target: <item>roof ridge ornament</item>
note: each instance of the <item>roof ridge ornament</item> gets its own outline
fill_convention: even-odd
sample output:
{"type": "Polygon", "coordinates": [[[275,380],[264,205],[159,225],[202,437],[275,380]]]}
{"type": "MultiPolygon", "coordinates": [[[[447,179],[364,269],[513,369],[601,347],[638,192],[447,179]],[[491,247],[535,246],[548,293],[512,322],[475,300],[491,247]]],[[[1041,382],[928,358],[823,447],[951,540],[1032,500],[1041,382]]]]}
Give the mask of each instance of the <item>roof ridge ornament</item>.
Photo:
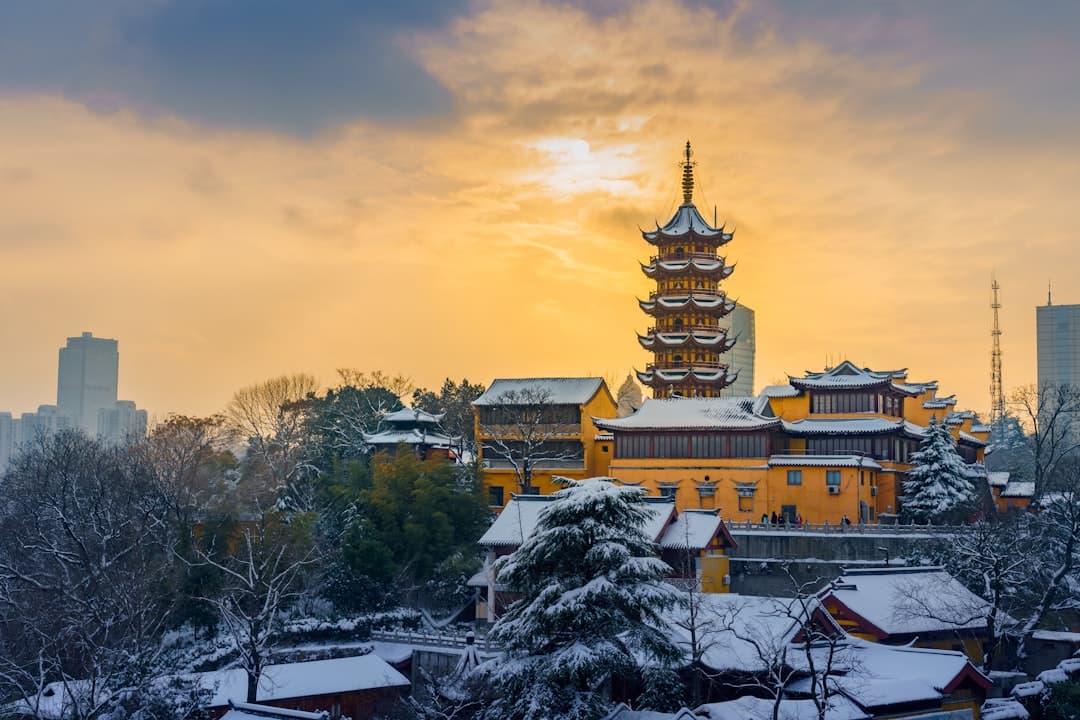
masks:
{"type": "Polygon", "coordinates": [[[693,155],[690,141],[687,140],[684,153],[682,186],[683,194],[683,204],[691,204],[693,195],[694,183],[693,168],[696,163],[691,159],[693,155]]]}

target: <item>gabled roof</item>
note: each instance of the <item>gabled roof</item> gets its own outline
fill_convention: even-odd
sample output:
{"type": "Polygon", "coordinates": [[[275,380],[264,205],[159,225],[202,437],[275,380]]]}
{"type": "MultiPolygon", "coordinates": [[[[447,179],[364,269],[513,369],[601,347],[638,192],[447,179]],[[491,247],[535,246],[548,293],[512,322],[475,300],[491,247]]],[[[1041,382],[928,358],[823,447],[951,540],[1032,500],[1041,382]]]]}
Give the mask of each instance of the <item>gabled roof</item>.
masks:
{"type": "MultiPolygon", "coordinates": [[[[391,687],[407,687],[410,681],[373,652],[360,656],[273,665],[267,666],[261,674],[256,701],[263,702],[391,687]]],[[[247,674],[242,668],[229,669],[195,674],[187,677],[214,694],[207,702],[208,707],[220,707],[245,698],[247,691],[247,674]]]]}
{"type": "Polygon", "coordinates": [[[1031,481],[1014,480],[1010,479],[1005,487],[1000,491],[1000,498],[1032,498],[1035,493],[1035,483],[1031,481]]]}
{"type": "Polygon", "coordinates": [[[737,544],[720,517],[717,511],[688,509],[681,512],[667,527],[660,538],[658,544],[661,549],[684,550],[703,550],[710,545],[714,537],[720,534],[724,547],[736,548],[737,544]]]}
{"type": "Polygon", "coordinates": [[[414,428],[405,430],[392,429],[377,433],[363,435],[365,442],[371,445],[392,446],[402,443],[413,445],[424,445],[437,448],[450,448],[456,440],[450,436],[436,432],[426,432],[414,428]]]}
{"type": "Polygon", "coordinates": [[[606,387],[602,377],[560,377],[558,378],[533,378],[495,379],[485,393],[471,403],[475,406],[495,406],[505,404],[506,393],[527,394],[533,399],[543,398],[543,402],[554,405],[582,405],[590,401],[602,387],[606,387]]]}
{"type": "Polygon", "coordinates": [[[849,570],[821,593],[824,602],[831,600],[842,606],[843,613],[860,623],[862,631],[883,638],[891,636],[963,629],[982,629],[986,627],[987,602],[970,591],[941,567],[893,567],[849,570]]]}
{"type": "Polygon", "coordinates": [[[820,372],[807,371],[804,377],[798,378],[789,376],[791,385],[800,389],[866,389],[890,386],[895,390],[907,395],[916,396],[935,383],[907,384],[902,382],[906,377],[906,369],[885,371],[874,371],[867,368],[860,368],[851,362],[846,360],[836,366],[820,372]]]}
{"type": "MultiPolygon", "coordinates": [[[[723,702],[705,704],[696,709],[698,720],[772,720],[774,700],[745,695],[734,700],[723,702]]],[[[779,701],[778,720],[819,720],[818,706],[813,699],[792,699],[784,698],[779,701]]],[[[867,720],[872,717],[842,694],[837,694],[830,697],[828,706],[825,710],[825,720],[867,720]]]]}
{"type": "Polygon", "coordinates": [[[747,430],[780,426],[780,419],[763,416],[754,412],[754,399],[749,397],[729,398],[686,398],[646,399],[635,413],[624,418],[610,419],[593,418],[594,423],[599,427],[610,430],[747,430]]]}

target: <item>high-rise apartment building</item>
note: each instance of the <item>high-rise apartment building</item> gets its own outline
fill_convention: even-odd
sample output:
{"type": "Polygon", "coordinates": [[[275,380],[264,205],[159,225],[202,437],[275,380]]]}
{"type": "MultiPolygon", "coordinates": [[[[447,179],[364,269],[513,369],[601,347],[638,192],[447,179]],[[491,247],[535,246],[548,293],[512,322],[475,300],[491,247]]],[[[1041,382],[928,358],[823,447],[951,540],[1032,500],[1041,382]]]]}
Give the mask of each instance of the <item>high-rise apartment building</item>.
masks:
{"type": "Polygon", "coordinates": [[[98,415],[100,410],[115,408],[117,400],[118,372],[118,343],[115,339],[96,338],[89,332],[83,332],[80,337],[68,337],[66,346],[59,351],[57,406],[59,411],[71,417],[76,426],[92,436],[98,434],[98,415]]]}
{"type": "Polygon", "coordinates": [[[15,439],[16,421],[10,412],[0,412],[0,472],[6,467],[15,449],[15,439]]]}
{"type": "Polygon", "coordinates": [[[1080,304],[1066,305],[1053,305],[1048,297],[1048,305],[1036,307],[1037,335],[1037,356],[1038,382],[1040,386],[1069,384],[1080,387],[1080,304]]]}
{"type": "Polygon", "coordinates": [[[756,341],[755,332],[755,315],[753,310],[739,303],[728,316],[720,319],[719,325],[727,329],[729,336],[736,339],[735,346],[729,351],[731,367],[738,371],[737,380],[720,392],[720,397],[746,397],[754,395],[756,341]]]}

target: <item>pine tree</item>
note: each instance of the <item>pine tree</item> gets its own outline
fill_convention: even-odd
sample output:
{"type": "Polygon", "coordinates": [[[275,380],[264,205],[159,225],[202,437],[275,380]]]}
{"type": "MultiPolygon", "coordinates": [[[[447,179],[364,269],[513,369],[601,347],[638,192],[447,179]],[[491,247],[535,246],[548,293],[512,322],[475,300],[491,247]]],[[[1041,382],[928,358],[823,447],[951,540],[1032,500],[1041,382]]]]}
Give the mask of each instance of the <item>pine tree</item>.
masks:
{"type": "Polygon", "coordinates": [[[607,708],[601,688],[609,679],[632,677],[644,662],[663,667],[679,656],[679,650],[660,628],[664,626],[663,613],[681,601],[677,591],[662,581],[671,568],[657,558],[655,546],[641,529],[648,515],[640,488],[617,486],[605,479],[595,478],[577,482],[571,480],[539,518],[536,531],[513,553],[495,565],[499,580],[521,596],[494,625],[491,637],[506,648],[503,656],[486,664],[478,671],[489,699],[484,717],[503,720],[588,719],[600,717],[607,708]]]}
{"type": "Polygon", "coordinates": [[[965,464],[956,451],[955,445],[948,427],[932,418],[918,451],[912,454],[914,467],[907,473],[902,485],[901,508],[906,517],[916,522],[953,522],[961,520],[970,512],[976,500],[976,490],[966,470],[965,464]]]}

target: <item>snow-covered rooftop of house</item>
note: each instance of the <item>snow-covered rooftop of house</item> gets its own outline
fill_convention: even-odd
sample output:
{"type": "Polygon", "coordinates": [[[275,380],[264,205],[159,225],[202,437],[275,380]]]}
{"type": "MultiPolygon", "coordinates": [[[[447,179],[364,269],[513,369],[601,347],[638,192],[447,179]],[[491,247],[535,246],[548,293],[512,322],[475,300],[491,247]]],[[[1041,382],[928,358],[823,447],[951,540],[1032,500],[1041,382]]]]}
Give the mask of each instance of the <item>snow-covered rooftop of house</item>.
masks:
{"type": "Polygon", "coordinates": [[[434,447],[450,447],[454,442],[454,438],[437,432],[426,432],[415,428],[406,430],[391,430],[370,434],[364,434],[365,442],[372,445],[395,445],[402,443],[413,445],[421,444],[434,447]]]}
{"type": "MultiPolygon", "coordinates": [[[[694,549],[699,550],[708,547],[716,533],[721,531],[722,522],[717,512],[705,510],[683,510],[665,529],[658,542],[661,549],[694,549]]],[[[729,535],[729,542],[734,543],[729,535]]]]}
{"type": "Polygon", "coordinates": [[[807,466],[830,467],[857,467],[872,470],[881,470],[882,466],[871,458],[857,455],[791,455],[772,455],[767,462],[771,466],[807,466]]]}
{"type": "Polygon", "coordinates": [[[941,567],[891,567],[849,570],[822,593],[823,598],[831,596],[849,610],[888,635],[920,633],[961,629],[985,628],[985,612],[989,606],[987,602],[971,592],[941,567]]]}
{"type": "Polygon", "coordinates": [[[1010,480],[1000,493],[1000,497],[1005,498],[1030,498],[1034,496],[1035,490],[1035,483],[1031,481],[1010,480]]]}
{"type": "Polygon", "coordinates": [[[1054,684],[1068,682],[1070,679],[1067,672],[1059,667],[1041,671],[1037,676],[1037,680],[1045,684],[1054,684]]]}
{"type": "Polygon", "coordinates": [[[1013,687],[1011,693],[1013,697],[1020,698],[1026,698],[1038,696],[1045,688],[1045,684],[1041,681],[1037,680],[1029,682],[1020,683],[1013,687]]]}
{"type": "Polygon", "coordinates": [[[955,394],[949,396],[932,398],[923,402],[923,409],[943,409],[951,406],[955,406],[956,402],[955,394]]]}
{"type": "Polygon", "coordinates": [[[754,412],[754,399],[749,397],[728,398],[688,398],[646,399],[638,410],[630,416],[614,419],[593,419],[596,425],[609,430],[688,429],[752,429],[779,426],[779,419],[762,416],[754,412]]]}
{"type": "Polygon", "coordinates": [[[980,715],[981,720],[1029,720],[1030,716],[1026,708],[1018,701],[1006,698],[994,698],[986,701],[982,707],[980,715]]]}
{"type": "Polygon", "coordinates": [[[409,423],[436,424],[440,422],[446,413],[432,414],[419,409],[408,408],[404,408],[393,412],[384,413],[382,416],[383,421],[389,423],[409,423]]]}
{"type": "Polygon", "coordinates": [[[672,713],[649,710],[633,710],[623,703],[619,703],[610,713],[604,716],[601,720],[700,720],[700,718],[688,709],[684,708],[672,713]]]}
{"type": "Polygon", "coordinates": [[[491,406],[507,404],[507,393],[518,394],[518,405],[522,402],[521,395],[528,395],[528,403],[540,401],[548,404],[563,405],[581,405],[589,401],[600,389],[604,381],[598,377],[580,377],[576,378],[564,377],[562,378],[540,378],[496,379],[486,391],[472,403],[477,406],[491,406]]]}
{"type": "MultiPolygon", "coordinates": [[[[747,695],[731,701],[705,704],[696,709],[697,716],[709,720],[772,720],[774,703],[772,699],[760,698],[747,695]]],[[[813,699],[798,700],[782,699],[779,702],[778,720],[820,720],[818,708],[813,699]]],[[[830,697],[824,716],[825,720],[862,720],[872,717],[843,695],[837,694],[830,697]]]]}
{"type": "MultiPolygon", "coordinates": [[[[962,652],[922,648],[890,646],[849,637],[834,659],[834,667],[847,667],[847,674],[833,676],[831,681],[839,691],[867,710],[915,702],[935,700],[952,691],[966,679],[986,689],[992,685],[991,680],[977,670],[962,652]]],[[[793,692],[809,691],[809,678],[793,682],[790,687],[793,692]]]]}
{"type": "MultiPolygon", "coordinates": [[[[359,656],[266,666],[261,676],[256,699],[261,702],[301,697],[383,688],[409,686],[409,680],[373,652],[359,656]]],[[[225,706],[231,700],[235,702],[247,696],[247,675],[243,669],[235,668],[196,674],[191,677],[202,687],[214,693],[208,705],[212,707],[225,706]]]]}
{"type": "Polygon", "coordinates": [[[987,482],[992,487],[1004,487],[1009,483],[1010,473],[1007,471],[991,471],[987,473],[987,482]]]}
{"type": "Polygon", "coordinates": [[[1073,643],[1080,644],[1080,633],[1064,631],[1040,630],[1033,631],[1033,638],[1037,640],[1073,643]]]}
{"type": "MultiPolygon", "coordinates": [[[[801,604],[796,599],[726,594],[701,594],[697,629],[700,634],[705,629],[711,639],[701,659],[702,664],[715,671],[757,671],[765,669],[769,659],[758,650],[767,647],[778,651],[793,641],[800,631],[804,615],[801,604]]],[[[683,607],[669,613],[669,634],[674,641],[688,651],[690,646],[689,625],[686,621],[687,608],[683,607]]],[[[817,601],[810,599],[809,607],[817,607],[817,601]]]]}
{"type": "Polygon", "coordinates": [[[711,236],[722,235],[723,239],[730,240],[733,236],[732,232],[723,233],[723,227],[718,228],[711,225],[703,218],[693,203],[685,203],[680,205],[670,220],[662,227],[655,231],[642,232],[645,238],[651,240],[661,234],[670,236],[684,234],[692,230],[696,234],[702,236],[711,236]]]}
{"type": "MultiPolygon", "coordinates": [[[[532,495],[513,495],[502,511],[477,543],[482,546],[519,546],[535,532],[542,512],[556,499],[557,495],[540,496],[532,495]]],[[[675,510],[674,501],[660,498],[648,498],[645,505],[648,515],[643,531],[652,541],[659,541],[675,510]]]]}
{"type": "Polygon", "coordinates": [[[327,712],[307,712],[264,705],[234,702],[230,704],[230,709],[220,720],[265,720],[269,719],[300,720],[325,720],[329,717],[327,712]]]}

